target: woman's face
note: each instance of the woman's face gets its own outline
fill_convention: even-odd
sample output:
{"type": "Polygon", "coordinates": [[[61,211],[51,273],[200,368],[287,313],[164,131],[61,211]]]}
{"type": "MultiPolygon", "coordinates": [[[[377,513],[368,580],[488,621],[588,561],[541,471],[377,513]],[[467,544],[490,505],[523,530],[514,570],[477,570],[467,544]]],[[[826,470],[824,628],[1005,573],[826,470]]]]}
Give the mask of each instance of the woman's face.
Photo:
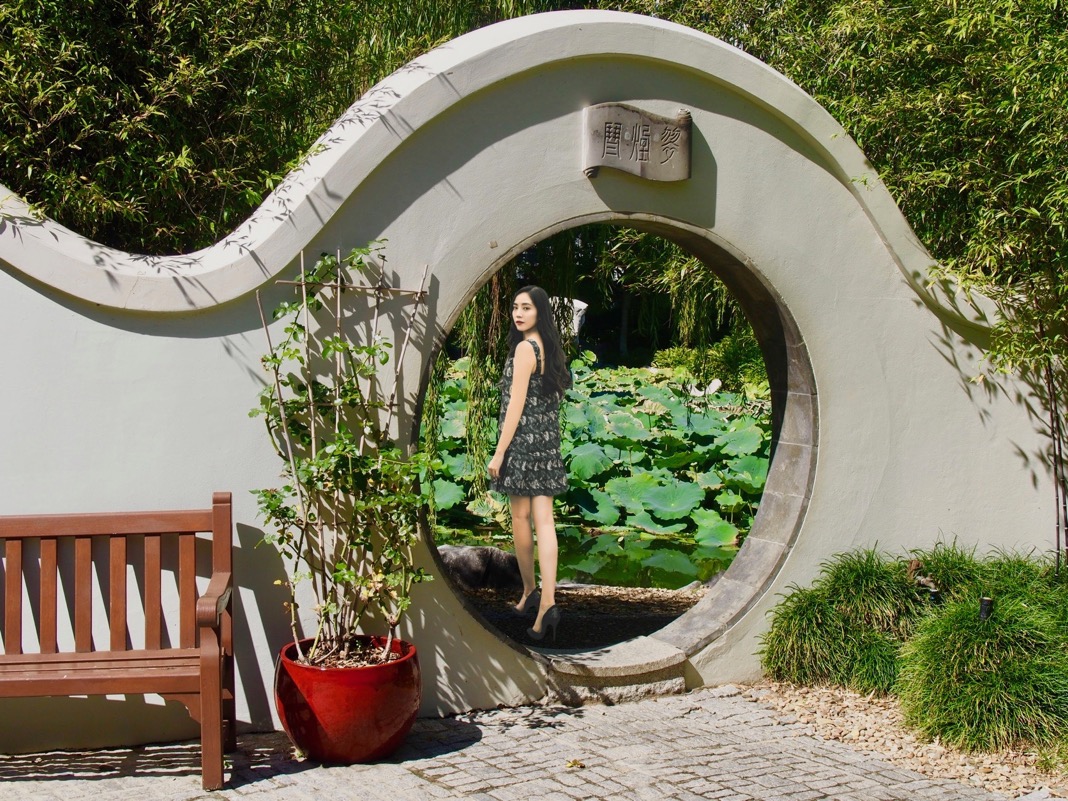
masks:
{"type": "Polygon", "coordinates": [[[512,315],[513,321],[517,329],[521,332],[527,332],[535,329],[537,321],[537,311],[533,301],[528,293],[522,293],[517,295],[513,303],[512,315]]]}

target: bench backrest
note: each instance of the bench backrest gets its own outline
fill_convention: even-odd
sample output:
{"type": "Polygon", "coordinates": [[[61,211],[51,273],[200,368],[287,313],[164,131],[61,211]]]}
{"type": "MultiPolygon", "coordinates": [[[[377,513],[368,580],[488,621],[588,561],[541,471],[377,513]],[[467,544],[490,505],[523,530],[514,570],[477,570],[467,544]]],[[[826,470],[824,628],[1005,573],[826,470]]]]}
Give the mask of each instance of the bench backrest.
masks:
{"type": "Polygon", "coordinates": [[[212,572],[231,570],[231,493],[215,493],[212,508],[197,510],[46,515],[0,516],[0,541],[3,545],[3,645],[5,654],[23,654],[23,593],[29,585],[39,598],[36,628],[40,654],[57,653],[61,646],[59,590],[62,586],[70,613],[74,652],[94,651],[93,627],[94,585],[107,588],[106,597],[96,599],[105,609],[110,633],[110,651],[127,651],[128,571],[143,575],[140,601],[144,616],[144,649],[157,650],[164,646],[163,578],[167,571],[164,553],[177,540],[176,578],[179,610],[178,641],[170,647],[189,648],[196,647],[197,557],[197,533],[211,533],[212,572]],[[94,582],[94,561],[106,555],[107,573],[94,582]]]}

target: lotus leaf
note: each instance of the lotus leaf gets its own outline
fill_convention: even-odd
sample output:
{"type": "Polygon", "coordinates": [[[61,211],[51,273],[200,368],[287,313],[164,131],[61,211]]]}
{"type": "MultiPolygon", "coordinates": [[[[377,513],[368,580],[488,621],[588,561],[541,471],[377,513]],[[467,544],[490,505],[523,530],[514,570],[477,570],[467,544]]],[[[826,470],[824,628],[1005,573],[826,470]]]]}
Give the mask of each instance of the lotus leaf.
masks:
{"type": "Polygon", "coordinates": [[[589,423],[585,410],[585,406],[575,403],[563,404],[562,411],[563,422],[567,426],[582,431],[586,429],[589,423]]]}
{"type": "Polygon", "coordinates": [[[436,509],[441,510],[450,509],[463,501],[466,496],[464,489],[459,484],[443,479],[437,479],[432,482],[433,488],[434,505],[436,509]]]}
{"type": "Polygon", "coordinates": [[[716,436],[722,434],[727,427],[726,419],[723,413],[714,409],[707,409],[691,414],[688,421],[688,426],[697,436],[716,436]]]}
{"type": "Polygon", "coordinates": [[[652,461],[655,466],[673,470],[683,467],[699,459],[700,455],[693,448],[690,444],[680,437],[665,434],[660,436],[657,442],[662,455],[653,457],[652,461]]]}
{"type": "Polygon", "coordinates": [[[466,435],[466,428],[465,424],[466,414],[465,410],[449,410],[443,417],[441,421],[440,435],[444,438],[458,440],[463,439],[466,435]]]}
{"type": "Polygon", "coordinates": [[[651,534],[660,535],[666,535],[679,533],[686,528],[686,524],[682,523],[667,525],[655,521],[645,510],[628,515],[627,521],[628,525],[641,529],[651,534]]]}
{"type": "Polygon", "coordinates": [[[732,545],[728,546],[710,545],[699,544],[692,553],[692,557],[696,560],[721,560],[729,563],[737,554],[738,550],[737,546],[732,545]]]}
{"type": "Polygon", "coordinates": [[[573,493],[573,500],[580,509],[584,518],[606,526],[611,526],[618,522],[620,515],[620,511],[607,493],[593,488],[584,488],[573,493]]]}
{"type": "Polygon", "coordinates": [[[648,417],[652,417],[659,418],[668,412],[668,407],[658,401],[648,399],[635,408],[642,414],[648,417]]]}
{"type": "Polygon", "coordinates": [[[687,555],[677,550],[664,548],[657,550],[641,563],[644,567],[657,569],[673,573],[679,573],[689,577],[696,577],[698,573],[697,567],[692,563],[687,555]]]}
{"type": "Polygon", "coordinates": [[[698,543],[705,546],[720,546],[735,545],[739,531],[735,524],[723,519],[715,510],[700,509],[695,511],[693,518],[697,526],[695,538],[698,543]]]}
{"type": "Polygon", "coordinates": [[[703,500],[706,492],[695,483],[672,480],[668,483],[655,487],[646,492],[644,499],[645,507],[659,518],[663,520],[674,520],[690,516],[703,500]]]}
{"type": "Polygon", "coordinates": [[[469,464],[466,452],[455,454],[445,454],[441,456],[443,467],[442,473],[446,476],[452,478],[461,478],[467,474],[469,470],[469,464]]]}
{"type": "Polygon", "coordinates": [[[715,498],[716,503],[722,511],[730,512],[734,512],[743,508],[746,503],[745,499],[732,490],[726,490],[718,494],[715,498]]]}
{"type": "Polygon", "coordinates": [[[646,493],[658,486],[657,480],[650,474],[643,472],[630,476],[613,478],[606,483],[605,489],[616,503],[631,512],[638,512],[644,509],[644,497],[646,493]]]}
{"type": "Polygon", "coordinates": [[[747,455],[727,463],[728,470],[724,472],[723,477],[725,483],[751,493],[758,493],[762,491],[767,479],[769,464],[768,459],[754,455],[747,455]]]}
{"type": "Polygon", "coordinates": [[[718,436],[715,441],[717,446],[721,449],[723,453],[732,456],[742,456],[756,453],[760,448],[763,438],[763,432],[750,420],[736,421],[731,423],[727,431],[718,436]]]}
{"type": "Polygon", "coordinates": [[[583,480],[587,480],[613,467],[613,461],[605,452],[603,448],[593,442],[587,442],[575,448],[570,452],[569,471],[571,475],[583,480]]]}
{"type": "Polygon", "coordinates": [[[603,534],[594,538],[593,544],[589,549],[589,554],[596,554],[601,553],[611,555],[620,555],[624,553],[624,549],[622,543],[623,537],[607,534],[603,534]]]}
{"type": "Polygon", "coordinates": [[[591,575],[595,575],[605,567],[609,562],[609,558],[604,556],[588,556],[571,566],[574,571],[584,573],[591,575]]]}
{"type": "Polygon", "coordinates": [[[721,477],[719,473],[715,471],[709,471],[709,472],[698,474],[694,476],[694,480],[703,490],[714,490],[722,488],[724,485],[721,477]]]}
{"type": "Polygon", "coordinates": [[[617,439],[636,441],[648,440],[652,434],[645,428],[640,419],[636,417],[631,413],[619,411],[609,414],[607,420],[608,431],[617,439]]]}
{"type": "Polygon", "coordinates": [[[607,446],[605,449],[606,453],[613,459],[613,463],[617,465],[627,465],[632,467],[639,465],[647,459],[648,453],[643,450],[631,450],[607,446]]]}

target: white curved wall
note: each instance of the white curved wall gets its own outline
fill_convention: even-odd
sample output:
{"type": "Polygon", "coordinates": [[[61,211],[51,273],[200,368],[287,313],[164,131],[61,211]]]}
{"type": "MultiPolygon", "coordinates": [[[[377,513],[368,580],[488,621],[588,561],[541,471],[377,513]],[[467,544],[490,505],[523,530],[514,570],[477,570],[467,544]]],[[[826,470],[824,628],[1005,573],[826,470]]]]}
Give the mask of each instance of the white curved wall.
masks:
{"type": "MultiPolygon", "coordinates": [[[[206,506],[212,490],[233,490],[238,536],[240,716],[258,727],[269,726],[272,656],[288,635],[274,582],[281,566],[258,542],[260,526],[249,489],[274,484],[278,469],[259,422],[246,416],[264,379],[257,361],[265,346],[252,293],[292,266],[302,248],[312,255],[386,238],[388,265],[403,285],[417,286],[425,264],[431,265],[431,332],[407,361],[405,391],[414,400],[426,359],[464,305],[508,253],[571,220],[641,217],[721,243],[774,291],[801,333],[817,388],[818,460],[806,493],[807,511],[759,592],[712,642],[689,656],[691,684],[753,678],[757,643],[768,610],[790,583],[808,583],[829,554],[867,543],[894,550],[929,544],[941,535],[986,547],[1046,547],[1052,507],[1048,476],[1034,458],[1044,445],[1012,391],[989,394],[969,383],[981,354],[984,326],[923,289],[930,260],[857,148],[827,114],[782,76],[720,41],[662,21],[606,12],[565,12],[514,20],[469,34],[423,57],[378,86],[322,137],[324,146],[234,233],[213,247],[185,257],[146,258],[102,248],[48,221],[36,221],[10,196],[0,207],[0,306],[6,382],[0,401],[5,457],[0,468],[0,513],[206,506]],[[580,124],[585,105],[622,101],[665,116],[689,108],[694,124],[693,177],[680,184],[656,184],[606,170],[591,182],[581,171],[580,124]]],[[[546,682],[542,665],[498,641],[467,615],[444,581],[419,587],[407,634],[421,647],[426,714],[538,699],[546,682]]],[[[59,701],[0,703],[0,711],[45,719],[59,714],[76,740],[118,738],[138,720],[188,733],[183,711],[160,713],[137,702],[59,701]],[[117,722],[114,733],[70,725],[71,716],[97,715],[104,704],[117,722]]],[[[58,744],[47,726],[0,749],[58,744]]]]}

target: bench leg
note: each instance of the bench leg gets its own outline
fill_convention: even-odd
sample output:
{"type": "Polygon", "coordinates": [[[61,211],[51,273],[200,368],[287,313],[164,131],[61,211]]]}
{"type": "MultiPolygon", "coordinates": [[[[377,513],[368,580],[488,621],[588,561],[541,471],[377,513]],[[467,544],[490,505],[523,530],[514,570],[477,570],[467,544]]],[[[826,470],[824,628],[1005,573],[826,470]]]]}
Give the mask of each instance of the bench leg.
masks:
{"type": "Polygon", "coordinates": [[[236,703],[234,665],[234,658],[232,652],[224,655],[223,660],[223,671],[226,695],[224,696],[222,712],[223,716],[224,738],[224,750],[227,754],[237,750],[236,733],[236,703]]]}
{"type": "Polygon", "coordinates": [[[202,755],[202,785],[205,790],[214,790],[222,788],[224,784],[223,759],[223,738],[222,656],[217,635],[211,628],[202,628],[201,633],[201,675],[200,714],[202,755]]]}

